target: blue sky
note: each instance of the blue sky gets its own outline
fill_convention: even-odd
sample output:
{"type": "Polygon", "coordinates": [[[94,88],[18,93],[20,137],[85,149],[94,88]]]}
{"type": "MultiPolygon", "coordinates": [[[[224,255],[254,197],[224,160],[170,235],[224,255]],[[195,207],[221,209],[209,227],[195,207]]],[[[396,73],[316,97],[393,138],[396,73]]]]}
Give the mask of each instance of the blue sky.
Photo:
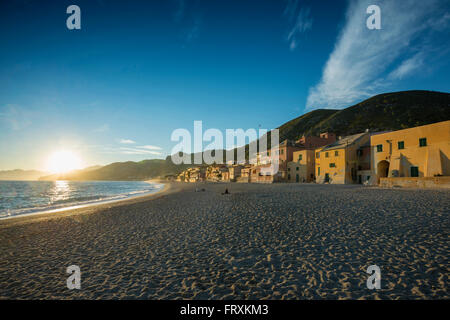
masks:
{"type": "Polygon", "coordinates": [[[450,92],[450,0],[390,0],[318,1],[298,0],[250,1],[194,0],[138,1],[50,1],[17,0],[0,2],[0,169],[41,169],[49,153],[62,148],[73,150],[80,154],[85,165],[105,164],[116,161],[165,158],[176,143],[170,141],[171,132],[178,128],[193,129],[193,120],[203,120],[203,128],[274,128],[306,112],[319,108],[344,108],[378,93],[403,90],[423,89],[450,92]],[[381,7],[382,30],[368,30],[366,26],[366,9],[372,3],[381,7]],[[81,30],[67,30],[66,25],[66,7],[76,3],[81,9],[81,30]]]}

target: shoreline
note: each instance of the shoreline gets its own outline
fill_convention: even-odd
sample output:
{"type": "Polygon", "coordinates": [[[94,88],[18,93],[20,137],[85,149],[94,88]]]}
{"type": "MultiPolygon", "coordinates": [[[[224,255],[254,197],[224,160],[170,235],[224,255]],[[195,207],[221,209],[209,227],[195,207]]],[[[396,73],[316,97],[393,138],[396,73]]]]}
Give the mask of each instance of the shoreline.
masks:
{"type": "Polygon", "coordinates": [[[172,187],[170,183],[153,180],[147,180],[143,182],[163,184],[163,187],[155,192],[137,195],[122,199],[116,199],[96,202],[65,207],[54,209],[23,214],[0,218],[0,229],[7,227],[24,223],[28,223],[65,217],[82,214],[90,214],[103,209],[109,209],[115,206],[131,204],[137,202],[151,200],[157,197],[165,194],[169,194],[170,189],[172,187]]]}

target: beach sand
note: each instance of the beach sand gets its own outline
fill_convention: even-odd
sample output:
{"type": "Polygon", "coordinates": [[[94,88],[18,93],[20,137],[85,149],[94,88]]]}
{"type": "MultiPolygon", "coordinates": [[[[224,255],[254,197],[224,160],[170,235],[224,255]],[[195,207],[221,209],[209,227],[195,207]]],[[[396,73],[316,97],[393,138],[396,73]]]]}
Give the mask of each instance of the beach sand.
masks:
{"type": "Polygon", "coordinates": [[[146,197],[63,212],[4,220],[0,221],[0,298],[7,299],[376,299],[448,299],[449,268],[450,194],[448,190],[415,190],[370,188],[359,186],[346,186],[303,184],[275,184],[271,185],[206,183],[193,184],[173,183],[164,192],[146,197]],[[77,264],[81,270],[81,290],[69,290],[66,286],[66,267],[77,264]],[[372,264],[381,268],[381,290],[368,290],[366,284],[369,275],[365,271],[372,264]],[[222,195],[226,187],[232,194],[222,195]],[[203,187],[205,192],[195,192],[203,187]]]}

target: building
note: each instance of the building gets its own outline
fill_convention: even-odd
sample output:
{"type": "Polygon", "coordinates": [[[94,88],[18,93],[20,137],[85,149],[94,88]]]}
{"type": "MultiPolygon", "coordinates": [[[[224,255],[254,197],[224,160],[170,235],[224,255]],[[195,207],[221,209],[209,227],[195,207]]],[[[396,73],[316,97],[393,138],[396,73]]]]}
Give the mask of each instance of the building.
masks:
{"type": "Polygon", "coordinates": [[[230,181],[236,181],[238,177],[242,176],[241,175],[241,170],[245,167],[242,165],[233,165],[229,167],[229,177],[230,181]]]}
{"type": "Polygon", "coordinates": [[[229,168],[226,167],[224,168],[219,169],[221,170],[221,181],[226,182],[230,182],[230,175],[229,168]]]}
{"type": "Polygon", "coordinates": [[[371,137],[370,143],[372,155],[372,170],[376,178],[376,183],[379,183],[381,178],[400,178],[404,177],[421,178],[443,176],[450,176],[450,120],[432,124],[401,130],[384,133],[371,137]]]}
{"type": "Polygon", "coordinates": [[[194,168],[189,168],[185,170],[178,175],[176,179],[176,181],[183,182],[197,182],[204,181],[206,177],[206,175],[205,168],[201,167],[192,167],[194,168]]]}
{"type": "Polygon", "coordinates": [[[225,181],[229,180],[229,172],[228,167],[224,164],[214,164],[216,165],[211,165],[206,168],[206,180],[209,181],[221,181],[225,180],[225,181]]]}
{"type": "Polygon", "coordinates": [[[334,133],[324,132],[326,133],[322,133],[318,136],[304,136],[296,141],[296,143],[307,149],[313,149],[333,143],[336,141],[336,136],[334,133]]]}
{"type": "Polygon", "coordinates": [[[288,163],[287,174],[287,181],[290,182],[302,183],[305,182],[311,182],[315,180],[315,150],[304,149],[293,153],[293,161],[288,163]]]}
{"type": "Polygon", "coordinates": [[[282,176],[282,172],[280,170],[276,173],[270,173],[271,169],[271,165],[269,164],[262,164],[264,165],[252,166],[250,172],[250,177],[249,182],[256,183],[266,183],[283,182],[284,180],[282,176]]]}
{"type": "Polygon", "coordinates": [[[283,141],[275,148],[270,149],[265,156],[258,154],[256,155],[257,165],[265,165],[271,163],[271,157],[278,157],[279,172],[272,178],[273,182],[284,181],[290,181],[291,176],[288,171],[288,166],[292,167],[297,166],[293,164],[289,165],[290,162],[298,162],[294,156],[294,153],[304,150],[310,150],[327,145],[336,141],[336,134],[326,132],[321,134],[318,136],[305,136],[295,141],[287,139],[283,141]]]}
{"type": "Polygon", "coordinates": [[[240,175],[236,177],[235,175],[235,178],[236,182],[246,183],[250,182],[251,166],[249,165],[245,165],[240,171],[240,175]]]}
{"type": "Polygon", "coordinates": [[[316,183],[347,184],[360,183],[364,183],[362,172],[370,169],[370,157],[367,156],[367,150],[370,150],[370,132],[366,132],[345,137],[329,145],[316,149],[315,154],[315,167],[316,183]]]}

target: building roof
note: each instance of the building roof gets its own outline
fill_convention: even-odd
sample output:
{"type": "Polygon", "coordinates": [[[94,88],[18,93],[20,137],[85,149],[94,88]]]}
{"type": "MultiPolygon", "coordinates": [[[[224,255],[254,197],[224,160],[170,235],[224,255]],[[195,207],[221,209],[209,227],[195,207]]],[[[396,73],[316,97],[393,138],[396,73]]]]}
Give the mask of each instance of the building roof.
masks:
{"type": "Polygon", "coordinates": [[[363,137],[368,134],[367,132],[363,132],[358,134],[347,136],[331,144],[325,146],[320,150],[323,151],[338,149],[341,149],[353,144],[359,140],[363,137]]]}

